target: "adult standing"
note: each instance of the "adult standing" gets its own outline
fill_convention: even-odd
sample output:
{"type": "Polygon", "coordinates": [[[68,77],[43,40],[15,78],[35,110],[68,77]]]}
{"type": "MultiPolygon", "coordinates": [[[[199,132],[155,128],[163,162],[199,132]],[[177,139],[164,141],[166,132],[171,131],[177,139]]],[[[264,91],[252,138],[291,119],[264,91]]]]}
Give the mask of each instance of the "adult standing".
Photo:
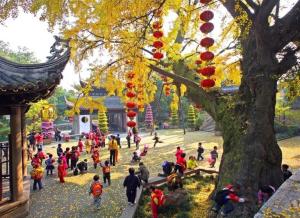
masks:
{"type": "Polygon", "coordinates": [[[119,134],[117,134],[116,139],[117,143],[119,147],[120,149],[121,147],[121,139],[119,134]]]}
{"type": "Polygon", "coordinates": [[[116,151],[118,148],[117,142],[115,138],[116,137],[112,135],[111,138],[111,140],[109,142],[109,148],[108,148],[110,152],[110,164],[114,166],[115,166],[116,158],[116,151]]]}
{"type": "Polygon", "coordinates": [[[56,143],[57,141],[61,141],[61,132],[57,127],[55,130],[55,139],[56,143]]]}
{"type": "Polygon", "coordinates": [[[131,136],[129,132],[126,137],[128,148],[132,147],[131,146],[131,136]]]}
{"type": "Polygon", "coordinates": [[[37,147],[42,149],[43,147],[43,136],[41,132],[40,132],[35,135],[35,139],[37,144],[37,147]]]}
{"type": "Polygon", "coordinates": [[[33,150],[35,153],[36,147],[36,141],[35,137],[36,133],[37,132],[33,131],[29,134],[28,138],[30,146],[33,150]]]}
{"type": "Polygon", "coordinates": [[[134,168],[129,168],[129,174],[125,179],[123,183],[123,186],[126,187],[126,194],[128,199],[128,203],[131,207],[132,206],[135,204],[135,201],[137,189],[138,186],[140,189],[140,181],[138,177],[136,175],[135,177],[135,172],[134,168]]]}

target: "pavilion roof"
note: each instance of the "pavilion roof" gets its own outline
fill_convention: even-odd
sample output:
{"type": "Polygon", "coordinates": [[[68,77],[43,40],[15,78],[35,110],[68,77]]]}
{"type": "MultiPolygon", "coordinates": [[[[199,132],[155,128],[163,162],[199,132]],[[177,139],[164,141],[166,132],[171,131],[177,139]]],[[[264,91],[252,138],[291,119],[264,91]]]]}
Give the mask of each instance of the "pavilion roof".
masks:
{"type": "Polygon", "coordinates": [[[62,73],[69,59],[70,55],[70,51],[67,40],[62,40],[56,37],[56,41],[51,48],[51,56],[49,57],[47,62],[39,64],[18,64],[0,57],[0,101],[4,104],[8,105],[13,104],[24,104],[37,101],[41,99],[49,97],[53,92],[55,88],[59,83],[62,78],[62,73]]]}

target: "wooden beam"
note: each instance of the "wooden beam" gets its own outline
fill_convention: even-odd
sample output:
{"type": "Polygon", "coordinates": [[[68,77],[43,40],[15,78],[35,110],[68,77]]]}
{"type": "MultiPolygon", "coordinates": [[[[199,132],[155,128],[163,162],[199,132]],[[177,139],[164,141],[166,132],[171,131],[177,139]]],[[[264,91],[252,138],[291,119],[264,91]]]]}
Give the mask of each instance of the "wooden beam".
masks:
{"type": "Polygon", "coordinates": [[[10,124],[11,132],[11,149],[10,151],[12,155],[11,156],[11,173],[12,201],[17,201],[21,199],[23,195],[23,189],[22,156],[22,143],[21,122],[21,108],[20,106],[16,106],[11,108],[10,124]]]}

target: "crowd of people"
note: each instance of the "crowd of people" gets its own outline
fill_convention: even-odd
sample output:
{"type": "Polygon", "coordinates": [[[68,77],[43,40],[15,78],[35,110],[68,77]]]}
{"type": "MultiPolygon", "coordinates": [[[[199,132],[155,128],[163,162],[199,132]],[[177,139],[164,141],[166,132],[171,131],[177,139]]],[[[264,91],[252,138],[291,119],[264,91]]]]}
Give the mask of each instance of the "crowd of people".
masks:
{"type": "MultiPolygon", "coordinates": [[[[28,157],[31,161],[32,168],[31,175],[33,182],[33,190],[42,189],[43,185],[42,181],[44,173],[43,165],[45,165],[46,172],[46,176],[53,176],[57,162],[57,175],[60,183],[64,183],[69,171],[74,175],[83,174],[88,172],[88,159],[79,160],[83,153],[89,155],[94,169],[100,167],[103,179],[103,183],[106,187],[111,185],[111,169],[119,162],[119,149],[122,148],[120,135],[108,135],[93,133],[86,134],[78,140],[77,145],[63,149],[62,145],[58,144],[56,151],[57,161],[52,154],[46,154],[43,149],[42,134],[34,132],[28,136],[30,151],[28,157]],[[101,161],[100,154],[100,149],[105,147],[108,144],[109,156],[109,160],[101,161]]],[[[193,170],[197,168],[199,162],[204,160],[205,149],[199,141],[197,150],[194,151],[195,155],[190,155],[186,161],[186,154],[180,146],[177,147],[174,156],[174,161],[167,160],[162,163],[162,171],[159,176],[167,177],[167,184],[168,190],[172,192],[183,187],[183,178],[187,170],[193,170]]],[[[142,151],[138,150],[141,139],[137,134],[128,133],[126,137],[127,145],[130,149],[132,137],[137,149],[133,154],[131,164],[139,163],[137,171],[133,167],[129,168],[129,174],[124,180],[123,185],[126,190],[127,201],[130,206],[134,205],[136,196],[137,190],[143,184],[149,184],[150,173],[147,167],[141,159],[146,156],[150,145],[145,144],[142,151]]],[[[227,215],[234,210],[233,202],[238,202],[242,203],[247,200],[236,195],[240,188],[237,184],[233,185],[229,184],[223,189],[216,193],[214,199],[215,203],[212,210],[223,215],[227,215]]],[[[158,208],[164,204],[165,196],[163,191],[151,186],[150,188],[151,194],[151,205],[152,213],[154,218],[158,218],[158,208]]],[[[100,208],[103,187],[99,175],[95,175],[92,182],[89,193],[93,195],[94,203],[96,209],[100,208]]],[[[259,188],[258,197],[258,205],[260,206],[269,199],[275,191],[274,187],[270,185],[265,185],[259,188]]],[[[207,159],[208,163],[211,168],[215,167],[218,156],[218,147],[214,146],[207,159]]],[[[293,174],[288,170],[289,166],[284,164],[282,167],[283,176],[285,180],[293,174]]],[[[163,143],[155,132],[154,139],[154,149],[157,143],[163,143]]]]}

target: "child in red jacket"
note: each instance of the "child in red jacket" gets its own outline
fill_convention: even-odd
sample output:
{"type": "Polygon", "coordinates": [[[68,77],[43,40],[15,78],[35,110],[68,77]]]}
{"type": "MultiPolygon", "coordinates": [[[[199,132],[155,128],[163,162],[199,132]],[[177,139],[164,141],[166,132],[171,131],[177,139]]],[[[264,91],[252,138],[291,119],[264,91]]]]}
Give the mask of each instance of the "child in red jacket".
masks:
{"type": "Polygon", "coordinates": [[[159,189],[155,189],[155,187],[153,186],[150,187],[151,193],[151,203],[152,217],[154,218],[158,218],[158,208],[163,205],[165,201],[165,197],[163,192],[159,189]]]}
{"type": "Polygon", "coordinates": [[[58,171],[58,176],[60,180],[61,183],[64,183],[65,182],[64,178],[67,174],[66,169],[66,167],[62,160],[59,160],[58,163],[59,164],[57,169],[58,171]]]}
{"type": "Polygon", "coordinates": [[[93,160],[94,164],[94,167],[96,170],[98,163],[100,163],[100,156],[99,151],[97,145],[93,152],[93,155],[91,156],[93,160]]]}
{"type": "Polygon", "coordinates": [[[83,152],[83,143],[81,139],[81,137],[78,142],[78,147],[80,152],[83,152]]]}

